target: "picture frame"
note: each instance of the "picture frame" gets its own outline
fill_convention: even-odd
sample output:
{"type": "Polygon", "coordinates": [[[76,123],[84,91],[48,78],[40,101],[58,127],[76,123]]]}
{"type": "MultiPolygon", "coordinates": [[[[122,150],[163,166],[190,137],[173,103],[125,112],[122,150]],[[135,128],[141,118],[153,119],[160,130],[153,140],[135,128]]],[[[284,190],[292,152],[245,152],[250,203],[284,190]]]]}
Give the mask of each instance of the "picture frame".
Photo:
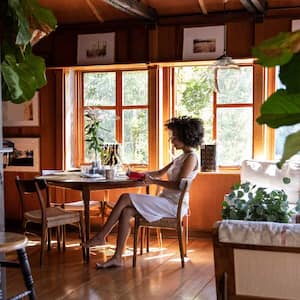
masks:
{"type": "Polygon", "coordinates": [[[196,27],[188,28],[184,28],[183,37],[183,60],[199,60],[216,59],[224,54],[224,34],[225,26],[220,26],[196,27]]]}
{"type": "Polygon", "coordinates": [[[114,31],[109,33],[84,34],[78,35],[77,40],[77,64],[80,65],[107,64],[113,64],[115,60],[115,35],[114,31]]]}
{"type": "Polygon", "coordinates": [[[13,152],[9,153],[7,160],[3,162],[4,164],[4,171],[9,171],[18,172],[16,171],[25,172],[40,172],[40,138],[31,137],[29,138],[10,137],[8,138],[4,138],[4,146],[13,148],[13,152]]]}
{"type": "Polygon", "coordinates": [[[294,19],[296,20],[292,20],[291,25],[291,31],[293,32],[299,30],[300,30],[300,19],[294,19]]]}
{"type": "Polygon", "coordinates": [[[34,96],[31,100],[18,104],[13,103],[9,101],[2,101],[2,105],[3,125],[5,127],[19,127],[30,126],[34,127],[39,126],[39,92],[36,92],[34,96]]]}

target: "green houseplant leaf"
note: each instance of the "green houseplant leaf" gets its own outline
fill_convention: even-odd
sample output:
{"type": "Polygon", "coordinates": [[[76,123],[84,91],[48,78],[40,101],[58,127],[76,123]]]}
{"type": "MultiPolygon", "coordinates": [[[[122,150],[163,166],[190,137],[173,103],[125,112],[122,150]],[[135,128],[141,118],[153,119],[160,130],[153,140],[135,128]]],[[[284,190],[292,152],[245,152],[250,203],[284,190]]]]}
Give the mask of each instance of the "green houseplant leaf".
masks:
{"type": "MultiPolygon", "coordinates": [[[[257,119],[258,124],[266,124],[270,127],[275,128],[282,126],[297,124],[300,122],[300,82],[299,78],[300,66],[300,31],[296,31],[289,33],[281,33],[275,37],[265,41],[253,49],[253,54],[258,58],[258,62],[265,66],[280,66],[280,79],[286,87],[286,89],[278,90],[268,98],[261,108],[261,114],[257,119]]],[[[300,143],[298,143],[298,133],[287,137],[284,147],[284,153],[278,165],[280,168],[286,160],[300,151],[300,143]]]]}
{"type": "Polygon", "coordinates": [[[31,48],[31,43],[36,42],[39,38],[40,34],[36,35],[37,31],[47,34],[54,30],[57,24],[54,15],[47,9],[40,6],[36,0],[4,0],[1,6],[1,19],[6,29],[4,33],[4,39],[1,44],[1,62],[2,66],[1,70],[3,77],[2,84],[4,100],[11,101],[15,103],[20,103],[31,99],[36,90],[40,88],[46,84],[46,78],[45,74],[46,68],[44,59],[33,54],[31,48]]]}
{"type": "Polygon", "coordinates": [[[279,163],[278,162],[278,167],[282,168],[283,163],[294,155],[298,153],[300,149],[300,131],[297,132],[292,134],[291,134],[288,136],[287,136],[284,147],[284,151],[281,159],[279,163]]]}
{"type": "Polygon", "coordinates": [[[279,77],[281,81],[286,87],[287,93],[291,94],[289,93],[295,94],[300,93],[300,75],[299,77],[300,71],[300,53],[296,53],[288,63],[281,66],[280,69],[279,77]]]}
{"type": "Polygon", "coordinates": [[[281,126],[290,125],[296,124],[300,122],[300,94],[288,94],[286,90],[280,89],[275,92],[265,101],[261,107],[261,115],[257,119],[258,124],[266,124],[272,128],[277,128],[281,126]]]}

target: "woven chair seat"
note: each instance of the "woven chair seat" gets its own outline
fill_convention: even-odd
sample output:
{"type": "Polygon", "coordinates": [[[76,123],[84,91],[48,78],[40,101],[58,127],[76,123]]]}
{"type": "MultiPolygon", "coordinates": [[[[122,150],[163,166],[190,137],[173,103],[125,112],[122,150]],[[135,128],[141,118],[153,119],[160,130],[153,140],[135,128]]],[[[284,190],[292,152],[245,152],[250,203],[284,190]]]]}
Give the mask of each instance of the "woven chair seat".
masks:
{"type": "MultiPolygon", "coordinates": [[[[80,216],[78,212],[67,211],[59,207],[49,207],[51,208],[46,208],[45,213],[46,211],[46,216],[48,227],[54,227],[59,226],[65,224],[69,224],[77,222],[81,221],[80,220],[80,216]]],[[[25,212],[24,216],[25,216],[27,220],[37,223],[41,223],[42,219],[42,211],[40,210],[35,210],[31,211],[25,212]]]]}
{"type": "MultiPolygon", "coordinates": [[[[84,204],[83,200],[79,200],[81,201],[68,202],[64,203],[64,209],[70,211],[70,210],[74,211],[78,210],[79,211],[83,211],[84,209],[84,204]]],[[[91,210],[99,210],[101,206],[101,202],[99,201],[93,200],[89,202],[90,211],[91,210]]]]}

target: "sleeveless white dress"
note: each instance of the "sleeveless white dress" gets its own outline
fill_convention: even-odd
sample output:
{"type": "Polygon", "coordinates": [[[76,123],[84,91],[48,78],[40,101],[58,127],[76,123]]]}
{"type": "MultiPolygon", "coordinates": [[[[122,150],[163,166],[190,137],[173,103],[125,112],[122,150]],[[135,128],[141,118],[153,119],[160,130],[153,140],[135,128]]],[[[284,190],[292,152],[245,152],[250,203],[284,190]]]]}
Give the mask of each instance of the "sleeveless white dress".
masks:
{"type": "MultiPolygon", "coordinates": [[[[177,206],[181,191],[171,189],[163,188],[162,192],[157,196],[145,194],[129,194],[133,205],[136,209],[147,221],[152,222],[156,221],[164,217],[176,217],[177,211],[177,206]]],[[[198,156],[195,151],[190,153],[184,153],[174,159],[173,163],[167,172],[167,178],[171,181],[177,178],[182,166],[184,161],[188,155],[194,155],[197,159],[197,165],[196,167],[187,178],[193,180],[196,176],[199,170],[199,161],[198,156]]],[[[184,215],[188,212],[189,204],[189,195],[190,194],[186,193],[183,203],[182,208],[182,215],[184,215]]]]}

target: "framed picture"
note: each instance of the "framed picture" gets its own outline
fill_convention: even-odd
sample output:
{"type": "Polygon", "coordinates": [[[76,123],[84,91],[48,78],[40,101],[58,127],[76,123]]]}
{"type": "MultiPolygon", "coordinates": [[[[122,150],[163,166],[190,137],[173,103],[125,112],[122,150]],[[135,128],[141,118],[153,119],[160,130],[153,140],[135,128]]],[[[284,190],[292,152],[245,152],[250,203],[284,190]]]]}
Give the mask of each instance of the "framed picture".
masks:
{"type": "Polygon", "coordinates": [[[15,104],[11,102],[7,101],[2,101],[3,123],[3,127],[12,127],[35,126],[39,126],[39,94],[40,93],[36,92],[33,98],[29,101],[19,104],[15,104]]]}
{"type": "Polygon", "coordinates": [[[90,34],[78,35],[77,54],[77,61],[78,65],[106,64],[114,63],[115,57],[115,33],[113,32],[111,33],[104,33],[90,34]]]}
{"type": "Polygon", "coordinates": [[[299,30],[300,30],[300,19],[295,19],[297,20],[292,20],[291,29],[292,32],[299,30]]]}
{"type": "Polygon", "coordinates": [[[224,26],[211,26],[207,27],[202,27],[184,28],[183,47],[183,60],[195,60],[216,59],[223,55],[224,49],[224,26]]]}
{"type": "Polygon", "coordinates": [[[12,138],[4,138],[4,146],[13,148],[13,152],[9,153],[8,158],[6,162],[4,162],[4,171],[11,171],[34,172],[40,172],[40,138],[20,138],[14,137],[12,138]]]}

